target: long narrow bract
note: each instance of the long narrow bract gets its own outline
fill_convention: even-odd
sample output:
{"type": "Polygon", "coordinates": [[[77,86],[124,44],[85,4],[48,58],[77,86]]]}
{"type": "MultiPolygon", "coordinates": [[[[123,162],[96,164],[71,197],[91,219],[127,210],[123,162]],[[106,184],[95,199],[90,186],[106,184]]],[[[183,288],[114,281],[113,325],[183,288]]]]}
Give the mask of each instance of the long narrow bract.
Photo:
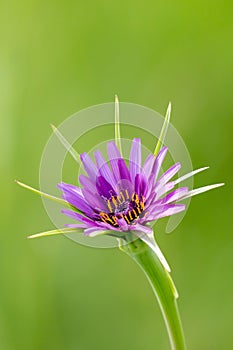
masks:
{"type": "Polygon", "coordinates": [[[118,148],[121,155],[122,155],[121,137],[120,134],[120,124],[119,107],[119,102],[118,97],[119,96],[115,95],[115,142],[118,148]]]}
{"type": "Polygon", "coordinates": [[[170,101],[166,112],[166,113],[164,122],[158,139],[154,152],[154,156],[156,157],[161,149],[162,145],[163,147],[164,142],[167,132],[170,121],[171,111],[171,105],[170,101]]]}
{"type": "Polygon", "coordinates": [[[51,126],[51,127],[54,133],[58,138],[60,141],[71,155],[74,159],[79,165],[81,164],[80,157],[79,153],[74,149],[66,139],[60,132],[52,123],[51,126]]]}
{"type": "Polygon", "coordinates": [[[22,187],[31,191],[37,194],[38,194],[43,197],[47,198],[63,205],[69,206],[70,208],[70,204],[66,201],[62,199],[52,195],[46,193],[38,190],[21,182],[17,180],[15,180],[16,183],[22,187]]]}
{"type": "Polygon", "coordinates": [[[59,229],[58,229],[42,232],[28,236],[27,238],[31,239],[35,238],[39,238],[43,237],[56,235],[63,234],[76,233],[80,233],[84,231],[82,229],[72,228],[61,228],[59,229]]]}

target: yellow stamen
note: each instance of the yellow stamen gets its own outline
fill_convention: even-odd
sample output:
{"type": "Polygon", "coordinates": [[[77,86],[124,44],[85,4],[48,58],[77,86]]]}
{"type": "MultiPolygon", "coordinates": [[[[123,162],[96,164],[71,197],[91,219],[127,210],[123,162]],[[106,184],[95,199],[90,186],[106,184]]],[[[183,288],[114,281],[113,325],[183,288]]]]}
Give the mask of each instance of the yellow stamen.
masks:
{"type": "Polygon", "coordinates": [[[130,222],[125,214],[124,219],[128,222],[126,223],[130,224],[130,222]]]}
{"type": "Polygon", "coordinates": [[[145,207],[145,206],[144,202],[141,201],[140,203],[140,207],[143,211],[145,207]]]}
{"type": "Polygon", "coordinates": [[[135,197],[135,202],[138,206],[139,204],[140,203],[138,194],[135,194],[136,199],[135,197]]]}
{"type": "Polygon", "coordinates": [[[111,213],[112,211],[113,213],[113,210],[111,206],[110,200],[108,200],[107,205],[111,213]]]}
{"type": "Polygon", "coordinates": [[[123,199],[124,202],[125,200],[125,198],[122,191],[120,191],[120,193],[123,199]]]}
{"type": "Polygon", "coordinates": [[[140,216],[141,212],[141,211],[139,207],[136,208],[140,216]]]}
{"type": "Polygon", "coordinates": [[[117,220],[115,216],[112,216],[113,221],[114,221],[113,225],[116,226],[117,224],[117,220]]]}
{"type": "Polygon", "coordinates": [[[112,201],[115,207],[116,209],[117,207],[117,203],[114,197],[112,195],[112,201]]]}
{"type": "Polygon", "coordinates": [[[127,215],[129,215],[130,220],[133,220],[133,218],[130,211],[129,211],[127,215]]]}
{"type": "Polygon", "coordinates": [[[117,199],[120,205],[121,204],[124,202],[122,201],[120,196],[117,196],[117,199]]]}
{"type": "Polygon", "coordinates": [[[107,221],[110,221],[110,223],[114,224],[113,220],[109,217],[109,215],[103,212],[101,212],[100,215],[103,222],[107,223],[107,221]]]}

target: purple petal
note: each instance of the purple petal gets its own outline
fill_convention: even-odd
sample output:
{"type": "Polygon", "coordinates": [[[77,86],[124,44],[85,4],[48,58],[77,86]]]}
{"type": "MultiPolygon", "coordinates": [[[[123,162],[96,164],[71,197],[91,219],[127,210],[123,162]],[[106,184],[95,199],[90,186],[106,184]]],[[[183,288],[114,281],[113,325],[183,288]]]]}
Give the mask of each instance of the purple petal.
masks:
{"type": "Polygon", "coordinates": [[[144,197],[146,197],[148,189],[148,183],[146,178],[142,173],[140,176],[140,190],[139,194],[144,197]]]}
{"type": "Polygon", "coordinates": [[[135,138],[132,143],[130,155],[129,165],[130,169],[130,173],[131,181],[134,183],[135,176],[141,172],[141,141],[139,138],[135,138]]]}
{"type": "Polygon", "coordinates": [[[127,231],[129,230],[129,226],[123,218],[122,219],[118,219],[118,224],[121,231],[127,231]]]}
{"type": "Polygon", "coordinates": [[[156,186],[155,191],[159,188],[164,185],[179,171],[181,167],[181,165],[180,163],[176,163],[165,172],[160,178],[157,182],[156,186]]]}
{"type": "Polygon", "coordinates": [[[74,207],[76,208],[87,215],[92,217],[93,213],[93,209],[88,206],[89,205],[84,202],[79,198],[70,194],[63,194],[63,196],[62,197],[74,207]]]}
{"type": "Polygon", "coordinates": [[[87,228],[87,226],[84,222],[83,224],[65,224],[66,227],[73,228],[83,228],[83,229],[87,228]]]}
{"type": "Polygon", "coordinates": [[[139,194],[140,190],[140,174],[137,174],[135,178],[135,194],[136,192],[139,196],[140,192],[139,194]]]}
{"type": "Polygon", "coordinates": [[[148,195],[150,195],[152,191],[154,182],[154,175],[152,172],[148,179],[148,195]]]}
{"type": "Polygon", "coordinates": [[[170,216],[180,212],[184,210],[185,210],[185,205],[181,204],[172,204],[164,207],[164,210],[159,213],[158,213],[153,216],[153,220],[154,220],[168,216],[170,216]]]}
{"type": "Polygon", "coordinates": [[[118,159],[118,166],[120,175],[120,179],[122,180],[126,180],[130,181],[131,180],[129,171],[125,163],[124,159],[118,159]]]}
{"type": "Polygon", "coordinates": [[[179,188],[173,191],[167,195],[163,198],[162,198],[155,203],[159,204],[168,204],[177,200],[178,200],[188,193],[188,187],[182,187],[184,188],[179,188]]]}
{"type": "Polygon", "coordinates": [[[85,235],[89,235],[93,237],[98,235],[98,232],[104,231],[108,231],[104,234],[110,234],[114,231],[116,231],[120,232],[119,228],[116,228],[108,224],[102,222],[98,222],[98,226],[96,223],[96,225],[86,229],[84,232],[85,235]],[[96,231],[96,235],[94,234],[96,231]]]}
{"type": "Polygon", "coordinates": [[[108,150],[108,154],[113,173],[117,184],[122,180],[126,180],[130,181],[131,180],[128,168],[127,167],[123,158],[121,157],[118,149],[114,142],[109,142],[107,145],[108,150]]]}
{"type": "Polygon", "coordinates": [[[156,157],[153,155],[152,154],[148,156],[144,166],[143,173],[147,175],[146,176],[148,180],[148,194],[150,194],[152,190],[154,183],[156,180],[160,171],[163,161],[166,155],[168,149],[167,147],[163,147],[156,157]],[[147,166],[146,164],[147,161],[147,166]]]}
{"type": "Polygon", "coordinates": [[[114,227],[111,225],[107,223],[100,221],[98,221],[98,226],[101,227],[103,228],[101,229],[107,229],[111,231],[120,231],[120,229],[116,227],[114,227]]]}
{"type": "Polygon", "coordinates": [[[63,209],[61,212],[66,215],[74,219],[82,222],[92,226],[92,225],[96,224],[92,220],[78,213],[71,210],[63,209]]]}
{"type": "Polygon", "coordinates": [[[147,208],[147,212],[148,210],[149,214],[146,218],[146,221],[154,220],[154,216],[160,213],[165,211],[170,208],[170,205],[168,204],[157,204],[157,202],[155,202],[155,203],[151,205],[148,207],[147,208]]]}
{"type": "Polygon", "coordinates": [[[116,186],[116,182],[112,172],[110,170],[108,165],[100,151],[96,151],[94,155],[95,155],[96,162],[98,167],[98,175],[99,175],[103,176],[112,187],[114,190],[116,186]]]}
{"type": "Polygon", "coordinates": [[[174,182],[170,182],[166,184],[165,185],[158,188],[157,187],[157,183],[150,192],[149,197],[147,197],[147,206],[150,205],[152,205],[154,203],[163,195],[174,188],[174,182]],[[155,191],[156,189],[156,193],[155,191]]]}
{"type": "Polygon", "coordinates": [[[117,182],[121,179],[118,164],[118,160],[121,159],[121,156],[119,151],[117,147],[114,142],[110,142],[107,144],[108,154],[108,155],[112,169],[112,171],[117,182]]]}
{"type": "Polygon", "coordinates": [[[152,204],[154,203],[156,197],[156,193],[155,192],[151,192],[147,198],[146,199],[146,208],[147,208],[152,204]]]}
{"type": "MultiPolygon", "coordinates": [[[[106,203],[99,194],[90,191],[86,188],[83,188],[82,191],[85,198],[85,199],[94,210],[101,211],[106,211],[106,207],[105,203],[106,203]]],[[[92,216],[94,216],[93,214],[92,216]]]]}
{"type": "Polygon", "coordinates": [[[153,231],[151,227],[143,225],[137,223],[136,225],[131,225],[130,228],[131,230],[141,232],[146,234],[150,234],[154,232],[153,231]]]}
{"type": "Polygon", "coordinates": [[[117,195],[116,194],[112,187],[106,180],[103,176],[98,176],[96,180],[96,187],[99,194],[101,196],[105,197],[106,199],[110,199],[113,195],[117,195]]]}
{"type": "Polygon", "coordinates": [[[94,182],[88,177],[82,174],[79,177],[79,181],[83,187],[83,188],[87,188],[90,191],[94,193],[97,193],[96,185],[95,182],[94,182]]]}
{"type": "Polygon", "coordinates": [[[80,189],[72,185],[67,184],[63,183],[61,183],[56,186],[63,191],[63,193],[62,197],[73,206],[83,212],[89,216],[92,216],[93,212],[92,208],[90,206],[85,200],[85,199],[80,191],[80,189]]]}
{"type": "Polygon", "coordinates": [[[65,183],[66,182],[62,182],[57,185],[57,186],[60,190],[68,192],[79,195],[80,196],[82,196],[82,192],[80,188],[74,185],[65,183]]]}
{"type": "Polygon", "coordinates": [[[174,182],[170,182],[166,184],[165,185],[160,187],[156,189],[156,184],[154,188],[153,191],[156,195],[156,200],[169,191],[173,189],[175,185],[174,186],[174,182]],[[156,190],[156,193],[155,191],[156,190]]]}
{"type": "Polygon", "coordinates": [[[135,178],[135,193],[139,194],[138,195],[146,197],[148,189],[148,183],[146,177],[141,173],[142,174],[137,174],[135,178]]]}
{"type": "MultiPolygon", "coordinates": [[[[96,234],[99,230],[100,232],[105,230],[103,229],[105,228],[96,226],[94,227],[93,227],[85,229],[84,233],[86,236],[90,236],[89,235],[93,236],[95,235],[91,235],[96,232],[96,234]]],[[[96,235],[98,235],[97,233],[96,235]]]]}
{"type": "Polygon", "coordinates": [[[120,180],[117,185],[117,191],[116,191],[118,195],[121,195],[121,191],[127,191],[129,197],[131,198],[133,193],[134,193],[134,186],[131,182],[131,181],[124,179],[122,180],[120,180]]]}
{"type": "Polygon", "coordinates": [[[151,174],[155,160],[155,156],[153,154],[149,154],[146,159],[142,169],[143,174],[144,174],[148,179],[151,174]]]}
{"type": "Polygon", "coordinates": [[[159,173],[164,159],[167,153],[168,149],[167,147],[163,147],[158,154],[155,160],[154,166],[153,167],[152,172],[154,175],[154,180],[156,181],[157,178],[159,173]]]}
{"type": "Polygon", "coordinates": [[[89,177],[94,181],[95,181],[97,173],[97,171],[98,171],[96,166],[87,153],[84,153],[80,155],[80,158],[89,177]]]}

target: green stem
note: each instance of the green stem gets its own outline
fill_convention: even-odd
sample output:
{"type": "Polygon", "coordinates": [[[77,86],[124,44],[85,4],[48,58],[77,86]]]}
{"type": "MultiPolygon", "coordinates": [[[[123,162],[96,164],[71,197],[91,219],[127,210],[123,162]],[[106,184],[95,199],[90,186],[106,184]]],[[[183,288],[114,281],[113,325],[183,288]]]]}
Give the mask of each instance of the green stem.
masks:
{"type": "Polygon", "coordinates": [[[168,333],[172,350],[184,350],[186,349],[182,326],[179,314],[176,298],[176,291],[172,280],[169,274],[164,268],[155,254],[144,242],[139,239],[126,245],[121,245],[121,249],[129,255],[141,268],[144,272],[151,285],[158,302],[164,318],[168,333]]]}

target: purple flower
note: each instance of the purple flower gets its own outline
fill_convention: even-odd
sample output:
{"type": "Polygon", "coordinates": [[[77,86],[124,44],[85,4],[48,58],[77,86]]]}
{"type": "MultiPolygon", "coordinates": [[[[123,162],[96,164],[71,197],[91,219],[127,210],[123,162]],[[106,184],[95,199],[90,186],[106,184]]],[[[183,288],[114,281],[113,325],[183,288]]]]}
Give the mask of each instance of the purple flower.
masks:
{"type": "MultiPolygon", "coordinates": [[[[101,234],[107,234],[127,240],[127,235],[133,233],[135,236],[140,238],[152,247],[160,257],[167,269],[169,268],[158,247],[153,238],[153,230],[149,224],[163,217],[170,216],[185,210],[185,205],[176,203],[182,200],[200,192],[203,188],[195,192],[189,191],[187,187],[181,187],[174,189],[177,184],[183,180],[207,168],[202,168],[192,172],[175,180],[171,179],[177,174],[181,167],[181,163],[176,163],[159,177],[160,170],[164,159],[168,151],[167,147],[163,147],[157,155],[149,154],[142,166],[141,156],[141,140],[137,138],[132,141],[129,162],[129,166],[127,166],[118,149],[115,142],[109,142],[107,146],[109,162],[105,160],[100,151],[96,151],[94,155],[95,161],[94,163],[87,153],[83,153],[80,158],[87,174],[78,176],[82,188],[62,182],[57,186],[62,192],[63,199],[71,205],[73,209],[63,209],[62,213],[76,220],[77,223],[65,225],[71,228],[83,228],[84,234],[92,237],[101,234]]],[[[212,185],[215,187],[219,185],[212,185]]]]}
{"type": "Polygon", "coordinates": [[[61,182],[58,187],[63,193],[63,199],[69,203],[75,210],[61,210],[64,214],[71,217],[80,223],[66,225],[70,227],[83,228],[86,235],[95,235],[102,231],[119,236],[119,232],[127,235],[127,231],[132,231],[141,232],[147,234],[152,232],[151,227],[147,224],[163,217],[172,215],[184,210],[186,205],[175,203],[188,194],[188,188],[184,186],[166,194],[175,187],[177,181],[170,181],[174,175],[178,172],[181,166],[179,162],[170,168],[160,177],[158,176],[164,159],[167,152],[167,147],[162,148],[157,157],[150,153],[142,166],[141,160],[141,143],[140,139],[134,139],[132,143],[129,162],[129,166],[127,166],[125,161],[121,156],[119,150],[114,142],[108,142],[107,147],[110,166],[104,158],[100,151],[95,152],[95,164],[85,152],[80,157],[86,172],[88,176],[80,175],[79,180],[83,188],[61,182]]]}
{"type": "MultiPolygon", "coordinates": [[[[142,165],[141,152],[141,139],[135,138],[132,142],[128,167],[121,154],[121,148],[119,122],[119,108],[118,101],[116,98],[115,129],[115,142],[107,142],[108,160],[104,159],[100,151],[94,152],[95,162],[93,162],[87,153],[80,154],[80,159],[87,174],[79,176],[80,187],[62,182],[57,186],[62,192],[63,199],[41,192],[19,182],[20,185],[53,200],[68,206],[68,210],[63,208],[62,213],[76,220],[77,223],[66,224],[66,228],[40,233],[29,237],[38,237],[62,233],[81,232],[90,237],[106,234],[128,242],[134,238],[139,238],[152,248],[166,269],[171,271],[155,240],[151,223],[163,217],[170,216],[185,210],[185,205],[178,202],[189,197],[223,185],[219,184],[211,185],[190,191],[187,187],[175,188],[180,182],[208,168],[204,167],[191,172],[175,180],[172,180],[181,168],[181,164],[177,163],[172,166],[160,176],[161,167],[168,150],[167,147],[162,147],[170,119],[171,105],[169,104],[164,123],[154,153],[150,153],[142,165]]],[[[78,161],[79,155],[53,125],[52,127],[55,133],[74,158],[78,161]]]]}

